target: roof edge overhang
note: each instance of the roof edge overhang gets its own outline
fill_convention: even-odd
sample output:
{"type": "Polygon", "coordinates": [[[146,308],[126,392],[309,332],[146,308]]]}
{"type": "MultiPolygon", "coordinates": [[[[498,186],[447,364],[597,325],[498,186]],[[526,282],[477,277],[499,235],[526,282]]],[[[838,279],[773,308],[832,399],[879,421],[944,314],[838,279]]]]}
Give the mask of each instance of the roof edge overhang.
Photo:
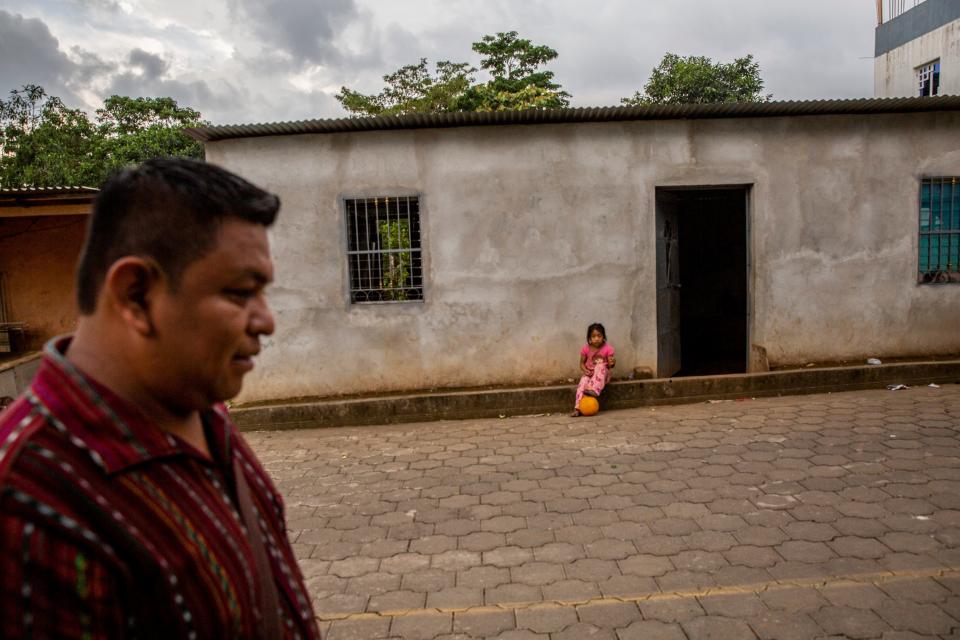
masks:
{"type": "Polygon", "coordinates": [[[353,117],[235,125],[223,125],[189,128],[184,130],[190,137],[204,142],[253,137],[437,128],[658,120],[747,118],[914,113],[944,111],[960,111],[960,96],[937,96],[933,97],[886,98],[694,104],[513,110],[489,112],[459,112],[410,114],[395,116],[353,117]]]}

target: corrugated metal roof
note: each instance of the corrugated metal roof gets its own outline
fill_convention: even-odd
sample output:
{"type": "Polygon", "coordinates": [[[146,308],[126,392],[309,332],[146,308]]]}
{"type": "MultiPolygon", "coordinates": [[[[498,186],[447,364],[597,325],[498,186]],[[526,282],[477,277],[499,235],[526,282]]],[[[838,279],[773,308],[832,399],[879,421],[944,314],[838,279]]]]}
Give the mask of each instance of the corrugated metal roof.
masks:
{"type": "Polygon", "coordinates": [[[438,113],[308,120],[287,122],[210,126],[185,129],[187,134],[201,142],[250,137],[385,130],[504,125],[522,125],[649,120],[738,118],[907,113],[960,110],[960,96],[937,96],[933,97],[845,99],[839,100],[783,101],[759,103],[749,102],[714,104],[689,104],[549,109],[531,109],[515,111],[438,113]]]}
{"type": "Polygon", "coordinates": [[[9,196],[13,197],[24,196],[52,196],[63,195],[86,194],[96,194],[100,191],[97,188],[84,186],[56,186],[54,187],[31,187],[9,188],[0,188],[0,196],[9,196]]]}

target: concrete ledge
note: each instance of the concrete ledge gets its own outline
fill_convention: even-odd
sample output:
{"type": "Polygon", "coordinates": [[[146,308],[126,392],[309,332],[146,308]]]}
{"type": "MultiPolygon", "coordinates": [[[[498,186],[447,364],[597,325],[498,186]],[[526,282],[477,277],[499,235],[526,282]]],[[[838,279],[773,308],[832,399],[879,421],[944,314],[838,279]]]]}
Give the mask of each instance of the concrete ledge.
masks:
{"type": "MultiPolygon", "coordinates": [[[[357,399],[319,399],[315,401],[234,408],[231,413],[240,430],[273,430],[381,424],[568,412],[572,410],[574,386],[558,386],[409,394],[357,399]]],[[[888,384],[925,385],[931,383],[960,383],[960,359],[846,367],[817,368],[760,373],[619,381],[611,383],[604,392],[601,402],[604,410],[668,404],[691,403],[714,399],[790,395],[876,388],[883,388],[888,384]]]]}

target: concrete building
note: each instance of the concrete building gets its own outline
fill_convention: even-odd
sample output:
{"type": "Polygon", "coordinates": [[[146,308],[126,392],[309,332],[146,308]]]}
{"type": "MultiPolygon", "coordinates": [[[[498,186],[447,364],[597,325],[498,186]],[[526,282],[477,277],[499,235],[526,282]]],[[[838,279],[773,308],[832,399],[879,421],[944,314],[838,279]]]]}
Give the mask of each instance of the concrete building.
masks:
{"type": "Polygon", "coordinates": [[[87,187],[59,187],[53,188],[0,189],[0,405],[19,394],[29,382],[37,366],[40,347],[51,337],[74,330],[77,316],[74,295],[74,270],[81,248],[92,203],[98,190],[87,187]]]}
{"type": "MultiPolygon", "coordinates": [[[[81,248],[92,203],[98,190],[90,187],[58,187],[50,188],[0,189],[0,333],[5,333],[3,324],[23,326],[24,336],[15,339],[21,351],[38,349],[52,336],[73,330],[76,317],[73,274],[81,248]]],[[[5,351],[0,346],[0,358],[5,351]]]]}
{"type": "Polygon", "coordinates": [[[284,205],[271,237],[277,270],[270,297],[278,322],[240,401],[420,389],[555,382],[577,375],[577,357],[588,323],[602,321],[618,354],[618,376],[733,373],[827,361],[960,354],[960,97],[887,99],[418,115],[200,128],[191,133],[206,142],[206,157],[279,194],[284,205]]]}
{"type": "Polygon", "coordinates": [[[877,0],[878,24],[875,34],[875,97],[904,97],[940,95],[960,95],[960,0],[909,0],[888,0],[887,11],[884,13],[882,0],[877,0]]]}

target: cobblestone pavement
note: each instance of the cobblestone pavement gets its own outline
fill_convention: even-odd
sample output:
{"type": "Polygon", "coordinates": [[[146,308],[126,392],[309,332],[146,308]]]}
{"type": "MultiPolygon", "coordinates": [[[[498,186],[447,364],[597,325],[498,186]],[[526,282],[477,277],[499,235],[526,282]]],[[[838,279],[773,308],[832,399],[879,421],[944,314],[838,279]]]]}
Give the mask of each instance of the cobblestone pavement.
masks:
{"type": "Polygon", "coordinates": [[[548,416],[246,434],[285,495],[289,528],[327,640],[398,638],[423,639],[653,639],[960,638],[960,385],[892,391],[880,390],[615,411],[590,418],[548,416]]]}

